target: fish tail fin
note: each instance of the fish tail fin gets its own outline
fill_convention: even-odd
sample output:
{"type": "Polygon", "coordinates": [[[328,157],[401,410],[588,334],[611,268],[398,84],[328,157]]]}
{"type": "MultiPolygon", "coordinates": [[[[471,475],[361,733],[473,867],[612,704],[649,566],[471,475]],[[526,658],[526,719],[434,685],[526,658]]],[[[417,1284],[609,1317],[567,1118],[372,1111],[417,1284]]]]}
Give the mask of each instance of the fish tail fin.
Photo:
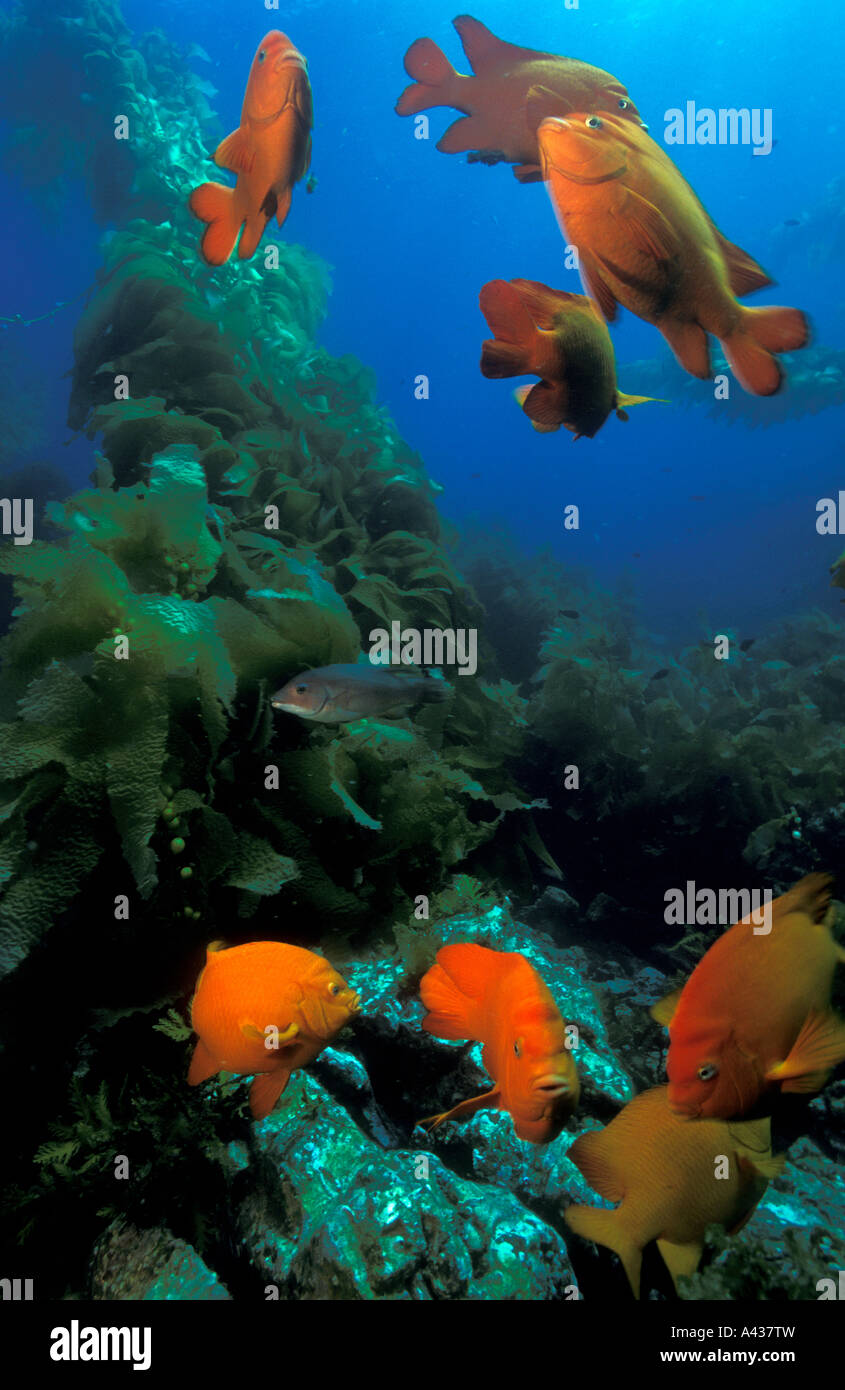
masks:
{"type": "Polygon", "coordinates": [[[583,1238],[608,1247],[619,1256],[635,1298],[639,1299],[642,1252],[627,1233],[617,1211],[578,1205],[567,1208],[564,1214],[566,1222],[573,1231],[583,1238]]]}
{"type": "Polygon", "coordinates": [[[721,343],[728,361],[742,387],[752,394],[764,396],[776,394],[782,386],[784,373],[774,354],[796,350],[805,346],[809,339],[809,323],[803,312],[797,309],[780,307],[742,308],[740,327],[721,343]]]}
{"type": "Polygon", "coordinates": [[[538,331],[518,291],[505,280],[493,280],[484,285],[479,295],[479,306],[495,337],[485,341],[482,347],[481,373],[488,378],[502,378],[531,372],[538,341],[538,331]]]}
{"type": "Polygon", "coordinates": [[[398,115],[411,115],[436,106],[455,106],[453,89],[460,75],[437,44],[429,38],[420,38],[411,45],[405,56],[404,63],[407,74],[414,80],[399,97],[395,109],[398,115]]]}
{"type": "Polygon", "coordinates": [[[199,220],[208,224],[201,243],[201,251],[205,260],[211,265],[222,265],[228,260],[235,245],[243,222],[236,208],[235,189],[215,182],[207,182],[194,189],[188,203],[190,210],[199,220]]]}

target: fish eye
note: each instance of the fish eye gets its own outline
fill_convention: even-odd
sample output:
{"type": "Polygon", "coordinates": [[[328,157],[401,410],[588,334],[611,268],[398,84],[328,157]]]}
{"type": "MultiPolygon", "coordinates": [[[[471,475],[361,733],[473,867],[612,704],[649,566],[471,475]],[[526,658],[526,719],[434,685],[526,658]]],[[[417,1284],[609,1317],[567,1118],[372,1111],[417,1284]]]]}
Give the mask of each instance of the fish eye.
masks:
{"type": "Polygon", "coordinates": [[[698,1079],[705,1082],[716,1078],[719,1073],[718,1066],[714,1063],[706,1063],[698,1068],[697,1073],[698,1079]]]}
{"type": "Polygon", "coordinates": [[[329,993],[335,996],[340,993],[340,986],[336,983],[332,983],[329,987],[329,993]]]}
{"type": "Polygon", "coordinates": [[[308,690],[308,685],[303,683],[296,686],[296,693],[306,693],[308,690]]]}
{"type": "Polygon", "coordinates": [[[514,1053],[517,1058],[521,1058],[521,1039],[516,1039],[513,1046],[514,1053]]]}
{"type": "Polygon", "coordinates": [[[624,110],[628,109],[630,105],[630,101],[624,98],[620,98],[618,102],[618,106],[620,110],[624,110]]]}
{"type": "Polygon", "coordinates": [[[264,62],[266,55],[266,50],[261,50],[258,55],[258,61],[262,63],[264,62]]]}
{"type": "Polygon", "coordinates": [[[595,129],[602,128],[603,123],[597,116],[593,115],[588,117],[587,116],[585,123],[588,128],[595,129]]]}

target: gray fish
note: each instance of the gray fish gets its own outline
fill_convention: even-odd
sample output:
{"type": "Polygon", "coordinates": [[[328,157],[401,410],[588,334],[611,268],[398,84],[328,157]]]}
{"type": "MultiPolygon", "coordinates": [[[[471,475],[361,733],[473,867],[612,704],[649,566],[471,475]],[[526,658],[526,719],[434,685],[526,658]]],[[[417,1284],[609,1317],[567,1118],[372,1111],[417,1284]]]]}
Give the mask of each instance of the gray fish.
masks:
{"type": "Polygon", "coordinates": [[[367,664],[337,664],[304,672],[289,682],[271,697],[271,707],[314,721],[328,723],[341,723],[374,716],[400,717],[417,703],[441,701],[449,697],[450,688],[445,682],[429,674],[421,676],[397,674],[386,668],[367,664]]]}

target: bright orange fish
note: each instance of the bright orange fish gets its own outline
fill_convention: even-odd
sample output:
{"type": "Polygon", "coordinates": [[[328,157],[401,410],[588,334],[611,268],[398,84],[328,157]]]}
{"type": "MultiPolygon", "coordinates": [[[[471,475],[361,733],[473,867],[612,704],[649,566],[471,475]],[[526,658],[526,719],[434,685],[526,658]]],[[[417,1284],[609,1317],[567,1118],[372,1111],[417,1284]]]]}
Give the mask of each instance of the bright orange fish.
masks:
{"type": "Polygon", "coordinates": [[[206,963],[198,979],[191,1010],[192,1026],[199,1036],[188,1073],[189,1085],[196,1085],[222,1070],[236,1074],[257,1074],[249,1090],[252,1115],[259,1120],[270,1113],[285,1088],[292,1072],[312,1061],[360,1009],[359,997],[323,957],[301,948],[272,941],[258,941],[223,950],[219,942],[208,946],[206,963]]]}
{"type": "MultiPolygon", "coordinates": [[[[543,176],[566,241],[577,246],[583,282],[608,320],[614,320],[618,303],[659,328],[682,366],[696,378],[711,377],[708,332],[717,338],[740,384],[752,394],[769,395],[779,391],[784,376],[774,354],[795,350],[807,344],[809,333],[806,317],[798,309],[778,307],[747,308],[737,302],[733,282],[738,272],[726,256],[726,244],[677,168],[640,124],[605,112],[543,119],[538,130],[543,176]]],[[[766,276],[746,257],[752,287],[769,282],[766,276]]]]}
{"type": "Polygon", "coordinates": [[[241,232],[238,255],[241,260],[253,256],[268,222],[274,215],[281,227],[290,209],[293,185],[307,172],[311,159],[312,98],[306,60],[284,34],[276,29],[264,36],[250,68],[239,127],[221,142],[214,155],[215,163],[237,174],[235,189],[215,182],[204,183],[193,191],[188,204],[195,217],[209,224],[200,244],[203,256],[210,264],[221,265],[229,259],[241,232]]]}
{"type": "Polygon", "coordinates": [[[547,1143],[557,1136],[578,1103],[580,1086],[571,1050],[567,1048],[563,1020],[547,985],[522,954],[498,952],[472,943],[447,945],[438,951],[436,963],[421,980],[421,998],[429,1011],[422,1025],[426,1031],[442,1038],[471,1039],[483,1043],[483,1061],[495,1084],[489,1092],[462,1102],[448,1111],[419,1122],[433,1129],[446,1120],[465,1118],[483,1108],[503,1109],[511,1114],[518,1137],[534,1143],[547,1143]]]}
{"type": "Polygon", "coordinates": [[[532,373],[542,378],[535,386],[517,388],[516,397],[536,430],[551,433],[563,426],[577,437],[594,437],[612,411],[622,420],[628,420],[625,407],[647,402],[652,398],[626,395],[618,390],[614,352],[608,329],[591,298],[553,290],[539,282],[519,279],[490,281],[481,290],[479,305],[495,337],[482,345],[481,374],[492,379],[532,373]]]}
{"type": "Polygon", "coordinates": [[[707,1226],[718,1223],[734,1234],[749,1220],[768,1183],[782,1171],[785,1158],[771,1154],[770,1119],[729,1124],[716,1120],[685,1121],[673,1114],[664,1086],[637,1095],[602,1131],[590,1131],[577,1139],[567,1154],[600,1196],[620,1204],[614,1211],[576,1204],[563,1213],[569,1227],[583,1237],[609,1247],[620,1256],[634,1296],[639,1299],[643,1248],[654,1239],[676,1286],[679,1275],[691,1275],[699,1265],[707,1226]]]}
{"type": "Polygon", "coordinates": [[[845,1058],[845,1023],[830,1009],[834,968],[845,955],[832,936],[831,876],[814,872],[769,905],[771,931],[757,934],[750,916],[736,923],[713,943],[684,986],[652,1008],[652,1016],[669,1027],[670,1043],[667,1064],[670,1103],[681,1115],[729,1118],[748,1114],[762,1097],[776,1090],[815,1093],[823,1087],[830,1070],[845,1058]]]}
{"type": "Polygon", "coordinates": [[[624,86],[607,71],[574,59],[521,47],[499,39],[481,22],[465,14],[453,20],[474,75],[459,74],[433,40],[423,37],[411,45],[405,57],[406,73],[415,80],[399,98],[395,111],[404,116],[441,106],[454,108],[466,114],[452,124],[436,146],[443,153],[471,152],[470,161],[491,164],[502,161],[517,165],[513,173],[523,183],[541,179],[535,123],[531,129],[527,120],[526,100],[531,87],[544,87],[555,114],[563,115],[572,110],[620,109],[639,120],[639,115],[624,86]]]}

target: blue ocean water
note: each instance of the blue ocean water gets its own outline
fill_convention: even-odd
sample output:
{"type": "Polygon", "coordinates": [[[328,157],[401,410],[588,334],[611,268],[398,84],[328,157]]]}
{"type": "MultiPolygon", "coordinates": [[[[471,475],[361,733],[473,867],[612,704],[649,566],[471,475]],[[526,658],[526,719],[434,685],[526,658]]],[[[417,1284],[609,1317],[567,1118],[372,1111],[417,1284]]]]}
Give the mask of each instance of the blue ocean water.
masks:
{"type": "MultiPolygon", "coordinates": [[[[674,402],[638,408],[626,425],[611,418],[595,440],[536,435],[511,400],[510,383],[484,381],[477,366],[485,329],[477,294],[487,279],[523,276],[578,291],[577,272],[564,269],[561,237],[542,185],[518,187],[506,165],[489,168],[436,152],[435,142],[455,113],[432,111],[430,141],[415,140],[412,121],[395,116],[393,106],[407,80],[401,59],[412,39],[428,34],[466,71],[449,6],[437,3],[299,3],[279,11],[221,0],[126,0],[125,19],[138,32],[158,26],[175,42],[204,49],[188,66],[219,90],[211,99],[223,134],[237,125],[249,63],[263,31],[280,23],[309,60],[315,107],[312,197],[299,188],[283,235],[319,253],[333,268],[333,293],[321,339],[332,352],[352,352],[376,369],[379,398],[442,487],[441,510],[459,527],[508,528],[519,546],[589,566],[598,582],[634,595],[647,628],[681,641],[725,625],[755,635],[776,617],[811,606],[840,611],[826,575],[841,542],[815,534],[816,501],[838,493],[842,406],[756,430],[674,402]],[[581,531],[563,532],[563,508],[574,501],[582,510],[581,531]],[[419,372],[430,377],[430,400],[416,401],[412,383],[419,372]]],[[[771,108],[775,146],[767,157],[754,157],[749,146],[680,146],[670,151],[721,229],[762,263],[778,284],[750,302],[798,305],[811,315],[815,343],[837,347],[845,318],[841,230],[819,211],[841,166],[843,118],[836,92],[844,45],[836,0],[822,0],[809,11],[785,0],[761,7],[744,0],[729,7],[637,0],[583,0],[576,10],[544,0],[527,7],[491,0],[478,15],[498,34],[525,45],[570,54],[604,67],[623,80],[658,139],[667,109],[686,106],[771,108]]],[[[0,268],[0,317],[34,319],[86,289],[100,264],[99,237],[81,186],[47,215],[20,179],[6,173],[0,185],[8,240],[0,268]]],[[[44,387],[43,433],[33,454],[60,464],[80,486],[91,466],[88,441],[66,441],[65,417],[74,305],[30,327],[9,326],[0,344],[13,350],[44,387]]],[[[622,389],[626,363],[667,353],[658,331],[623,311],[613,331],[622,389]]]]}

